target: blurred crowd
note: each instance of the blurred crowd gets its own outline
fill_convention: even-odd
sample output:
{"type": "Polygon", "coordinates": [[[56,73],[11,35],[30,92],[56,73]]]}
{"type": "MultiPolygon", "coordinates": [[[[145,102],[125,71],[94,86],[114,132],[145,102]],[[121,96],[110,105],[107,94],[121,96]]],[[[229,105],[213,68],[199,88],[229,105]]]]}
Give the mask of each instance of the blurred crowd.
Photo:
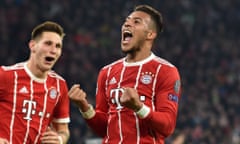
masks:
{"type": "MultiPolygon", "coordinates": [[[[240,52],[239,48],[240,44],[240,0],[227,0],[223,1],[215,0],[135,0],[130,0],[126,1],[120,0],[41,0],[37,1],[25,0],[0,0],[0,65],[7,65],[26,60],[29,52],[27,45],[30,38],[31,31],[34,26],[46,20],[50,20],[58,22],[64,27],[66,34],[64,41],[63,55],[54,68],[60,74],[67,80],[69,87],[78,82],[88,93],[88,98],[93,105],[95,101],[95,92],[97,75],[100,68],[105,65],[123,56],[120,49],[120,43],[121,35],[120,30],[125,18],[136,4],[148,4],[158,9],[162,12],[164,19],[164,31],[160,36],[153,49],[154,53],[168,60],[179,68],[182,79],[182,83],[183,89],[182,98],[179,104],[179,111],[176,129],[173,135],[166,140],[166,144],[240,144],[240,102],[239,98],[240,88],[240,52]]],[[[82,118],[76,106],[71,104],[71,121],[70,126],[71,132],[71,136],[69,144],[85,144],[86,139],[97,138],[88,127],[82,118]]]]}

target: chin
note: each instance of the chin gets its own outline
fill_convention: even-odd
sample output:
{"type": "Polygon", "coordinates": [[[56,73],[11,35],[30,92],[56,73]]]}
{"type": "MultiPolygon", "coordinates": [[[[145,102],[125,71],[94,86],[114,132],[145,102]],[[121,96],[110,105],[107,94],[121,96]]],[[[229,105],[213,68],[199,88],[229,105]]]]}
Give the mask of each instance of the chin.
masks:
{"type": "Polygon", "coordinates": [[[122,48],[122,52],[125,54],[129,53],[129,50],[125,49],[122,48]]]}
{"type": "Polygon", "coordinates": [[[128,46],[122,46],[121,48],[122,52],[127,53],[129,50],[130,52],[132,48],[128,46]]]}
{"type": "Polygon", "coordinates": [[[42,70],[45,71],[50,71],[52,69],[52,65],[46,65],[42,67],[42,70]]]}

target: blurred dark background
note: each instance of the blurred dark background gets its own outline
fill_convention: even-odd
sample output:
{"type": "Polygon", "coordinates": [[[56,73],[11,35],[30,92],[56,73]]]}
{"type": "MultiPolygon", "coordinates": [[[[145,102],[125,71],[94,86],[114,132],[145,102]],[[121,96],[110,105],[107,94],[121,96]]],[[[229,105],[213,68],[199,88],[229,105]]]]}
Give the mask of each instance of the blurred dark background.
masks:
{"type": "MultiPolygon", "coordinates": [[[[64,27],[66,34],[64,41],[63,55],[57,64],[54,69],[66,79],[70,88],[75,83],[80,83],[82,87],[87,91],[89,99],[93,105],[95,101],[95,91],[97,75],[101,67],[123,56],[120,49],[120,30],[125,18],[136,4],[149,4],[162,12],[164,18],[165,28],[154,48],[155,54],[165,58],[178,67],[182,78],[183,88],[182,98],[180,102],[178,119],[175,132],[166,140],[166,144],[240,144],[240,102],[239,97],[240,87],[239,83],[240,79],[240,54],[239,50],[240,38],[240,0],[234,0],[144,0],[130,0],[126,1],[120,0],[21,0],[0,0],[0,65],[7,65],[26,60],[29,53],[28,44],[32,28],[42,22],[48,20],[56,21],[64,27]],[[185,139],[181,143],[179,139],[185,139]]],[[[97,138],[88,127],[75,106],[71,104],[71,121],[70,126],[71,132],[71,136],[69,144],[85,144],[86,139],[97,138]]]]}

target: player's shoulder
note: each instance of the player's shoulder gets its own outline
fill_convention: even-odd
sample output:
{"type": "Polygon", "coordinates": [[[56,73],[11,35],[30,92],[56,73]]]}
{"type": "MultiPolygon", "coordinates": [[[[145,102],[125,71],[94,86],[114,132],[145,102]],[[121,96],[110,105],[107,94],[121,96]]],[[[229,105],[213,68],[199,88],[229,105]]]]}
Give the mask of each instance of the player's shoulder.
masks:
{"type": "Polygon", "coordinates": [[[49,77],[58,79],[64,81],[66,80],[60,75],[53,70],[51,70],[48,74],[49,77]]]}
{"type": "Polygon", "coordinates": [[[175,64],[174,66],[172,63],[165,59],[158,56],[155,56],[153,60],[157,63],[162,65],[163,66],[173,68],[175,68],[175,64]]]}
{"type": "Polygon", "coordinates": [[[17,63],[12,65],[4,66],[6,65],[1,66],[2,71],[13,71],[20,70],[24,69],[24,62],[20,62],[22,63],[17,63]]]}
{"type": "Polygon", "coordinates": [[[123,64],[124,58],[122,58],[120,59],[115,61],[102,67],[101,71],[102,70],[105,70],[117,65],[123,64]]]}
{"type": "Polygon", "coordinates": [[[167,73],[171,75],[175,74],[178,75],[179,73],[179,71],[177,67],[173,64],[167,60],[158,56],[155,56],[153,60],[154,61],[156,65],[158,65],[160,71],[159,75],[161,73],[167,73]]]}

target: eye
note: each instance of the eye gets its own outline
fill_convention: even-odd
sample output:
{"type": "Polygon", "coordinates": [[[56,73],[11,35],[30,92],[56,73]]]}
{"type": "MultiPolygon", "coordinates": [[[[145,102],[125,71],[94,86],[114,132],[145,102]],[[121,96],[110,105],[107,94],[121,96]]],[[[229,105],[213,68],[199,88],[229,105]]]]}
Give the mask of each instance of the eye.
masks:
{"type": "Polygon", "coordinates": [[[62,48],[62,45],[60,44],[56,44],[56,48],[62,48]]]}
{"type": "Polygon", "coordinates": [[[47,45],[51,45],[53,43],[50,41],[46,41],[45,44],[47,45]]]}
{"type": "Polygon", "coordinates": [[[134,24],[138,24],[142,23],[142,19],[140,18],[134,18],[133,21],[134,24]]]}
{"type": "Polygon", "coordinates": [[[135,25],[136,24],[139,24],[141,22],[138,20],[134,20],[135,25]]]}

